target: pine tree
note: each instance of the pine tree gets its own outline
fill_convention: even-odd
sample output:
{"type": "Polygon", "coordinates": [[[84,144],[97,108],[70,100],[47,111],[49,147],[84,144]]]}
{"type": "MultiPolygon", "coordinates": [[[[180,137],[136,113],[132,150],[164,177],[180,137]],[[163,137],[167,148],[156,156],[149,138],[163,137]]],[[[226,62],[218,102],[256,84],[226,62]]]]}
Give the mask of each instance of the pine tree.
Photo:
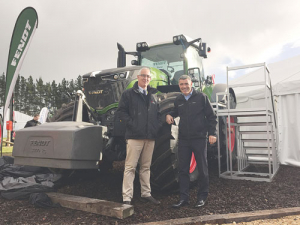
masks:
{"type": "Polygon", "coordinates": [[[42,78],[41,77],[37,80],[36,81],[36,94],[35,99],[38,111],[39,111],[45,106],[45,102],[44,98],[45,94],[45,89],[42,78]]]}
{"type": "Polygon", "coordinates": [[[44,86],[44,95],[45,107],[50,108],[52,104],[51,103],[52,99],[52,95],[53,95],[51,91],[51,86],[50,82],[47,82],[44,86]]]}
{"type": "Polygon", "coordinates": [[[19,74],[15,85],[14,92],[14,100],[13,107],[15,111],[20,111],[20,102],[21,104],[20,97],[20,77],[19,74]]]}
{"type": "Polygon", "coordinates": [[[75,83],[75,89],[78,90],[82,90],[83,86],[82,81],[82,77],[79,75],[76,80],[75,83]]]}
{"type": "MultiPolygon", "coordinates": [[[[14,110],[30,115],[34,115],[35,113],[39,113],[42,108],[46,107],[53,112],[59,108],[61,108],[63,104],[70,102],[74,96],[72,95],[78,90],[82,90],[82,77],[79,75],[75,81],[72,78],[69,82],[64,77],[61,82],[62,83],[58,83],[54,80],[45,84],[44,83],[42,78],[36,79],[34,83],[32,76],[27,79],[20,75],[19,75],[15,86],[14,95],[14,110]]],[[[3,106],[4,105],[5,83],[5,74],[3,73],[0,77],[0,105],[3,106]]]]}
{"type": "Polygon", "coordinates": [[[3,73],[0,77],[0,106],[4,106],[5,102],[4,104],[5,89],[5,74],[3,71],[3,73]]]}
{"type": "Polygon", "coordinates": [[[19,98],[20,106],[20,112],[25,113],[26,104],[27,94],[28,94],[26,90],[27,83],[26,79],[22,76],[20,76],[20,94],[19,98]]]}
{"type": "Polygon", "coordinates": [[[75,88],[74,80],[73,79],[69,82],[68,91],[71,95],[72,94],[76,91],[75,88]]]}
{"type": "Polygon", "coordinates": [[[59,100],[58,93],[59,95],[57,85],[54,79],[51,84],[51,101],[50,99],[51,107],[53,107],[55,109],[59,108],[58,107],[58,98],[59,100]]]}
{"type": "Polygon", "coordinates": [[[25,113],[29,115],[33,115],[35,112],[36,108],[35,103],[36,105],[35,98],[35,84],[34,84],[32,76],[29,76],[29,77],[26,84],[27,97],[26,102],[25,113]]]}

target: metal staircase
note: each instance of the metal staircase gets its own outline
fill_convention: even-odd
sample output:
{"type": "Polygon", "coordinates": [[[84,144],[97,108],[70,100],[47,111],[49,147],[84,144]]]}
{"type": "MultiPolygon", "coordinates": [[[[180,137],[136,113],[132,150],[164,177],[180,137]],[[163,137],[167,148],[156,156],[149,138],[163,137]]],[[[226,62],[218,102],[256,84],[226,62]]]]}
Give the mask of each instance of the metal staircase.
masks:
{"type": "MultiPolygon", "coordinates": [[[[248,107],[232,109],[231,108],[228,100],[226,108],[217,106],[216,110],[218,118],[218,123],[222,118],[226,123],[227,128],[231,128],[235,130],[236,143],[231,143],[231,138],[232,132],[226,132],[226,140],[228,137],[228,142],[226,142],[226,149],[231,149],[231,145],[236,145],[236,150],[233,152],[226,150],[226,165],[221,165],[221,159],[222,156],[219,142],[218,146],[219,166],[219,176],[223,178],[232,179],[245,179],[255,181],[272,181],[272,180],[279,168],[279,163],[277,153],[277,138],[276,119],[272,94],[272,89],[270,77],[270,73],[265,63],[257,64],[227,68],[227,92],[223,93],[217,93],[216,102],[218,102],[219,96],[230,96],[229,88],[247,87],[254,86],[262,86],[265,92],[262,107],[248,107]],[[263,67],[263,72],[264,80],[260,82],[254,82],[246,84],[240,84],[228,85],[228,75],[229,71],[252,68],[256,67],[263,67]],[[234,122],[231,122],[231,118],[234,118],[234,122]]],[[[218,141],[220,135],[218,130],[218,141]]]]}

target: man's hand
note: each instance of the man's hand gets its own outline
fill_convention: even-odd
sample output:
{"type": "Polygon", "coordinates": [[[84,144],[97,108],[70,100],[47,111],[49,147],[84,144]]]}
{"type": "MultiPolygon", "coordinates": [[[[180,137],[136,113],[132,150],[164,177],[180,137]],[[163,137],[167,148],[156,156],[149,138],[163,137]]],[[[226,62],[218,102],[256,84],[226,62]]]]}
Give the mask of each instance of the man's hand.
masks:
{"type": "Polygon", "coordinates": [[[216,142],[217,138],[214,136],[210,135],[209,138],[209,142],[210,144],[214,144],[216,142]]]}
{"type": "Polygon", "coordinates": [[[172,116],[170,115],[166,115],[166,122],[169,124],[173,124],[174,122],[174,120],[172,116]]]}

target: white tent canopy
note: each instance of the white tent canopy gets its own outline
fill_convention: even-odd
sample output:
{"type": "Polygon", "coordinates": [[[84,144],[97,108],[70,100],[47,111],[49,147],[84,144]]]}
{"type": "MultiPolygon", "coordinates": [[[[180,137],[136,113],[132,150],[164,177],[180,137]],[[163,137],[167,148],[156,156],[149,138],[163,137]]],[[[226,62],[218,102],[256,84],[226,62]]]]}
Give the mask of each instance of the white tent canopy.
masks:
{"type": "MultiPolygon", "coordinates": [[[[16,111],[14,111],[14,116],[15,124],[14,122],[13,127],[14,131],[17,130],[24,128],[26,122],[32,119],[32,116],[27,115],[23,113],[16,111]]],[[[9,121],[9,114],[7,113],[4,120],[3,131],[3,137],[7,137],[6,122],[7,121],[9,121]]],[[[1,115],[3,112],[3,108],[0,108],[1,115]]]]}
{"type": "MultiPolygon", "coordinates": [[[[300,97],[300,55],[295,57],[274,63],[268,65],[272,86],[277,116],[279,141],[278,139],[278,153],[281,164],[287,164],[300,166],[300,97]]],[[[265,90],[263,86],[252,86],[234,89],[237,97],[237,108],[250,107],[258,107],[265,106],[265,90]]],[[[264,80],[264,67],[244,75],[228,82],[231,84],[241,84],[257,82],[264,80]]]]}

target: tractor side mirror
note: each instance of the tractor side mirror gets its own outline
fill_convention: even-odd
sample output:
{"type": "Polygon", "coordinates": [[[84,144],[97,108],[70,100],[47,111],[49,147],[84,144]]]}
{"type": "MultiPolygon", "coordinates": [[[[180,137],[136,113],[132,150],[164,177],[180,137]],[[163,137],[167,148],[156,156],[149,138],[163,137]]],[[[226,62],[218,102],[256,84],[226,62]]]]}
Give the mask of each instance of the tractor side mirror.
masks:
{"type": "Polygon", "coordinates": [[[167,70],[172,73],[174,72],[174,68],[171,66],[167,66],[167,70]]]}
{"type": "Polygon", "coordinates": [[[194,77],[193,79],[192,77],[192,82],[193,82],[195,87],[199,87],[200,85],[199,84],[199,80],[198,79],[194,77]]]}
{"type": "Polygon", "coordinates": [[[206,50],[206,43],[200,43],[199,46],[199,56],[204,57],[202,58],[207,58],[207,51],[208,53],[212,50],[211,49],[209,46],[206,50]]]}
{"type": "Polygon", "coordinates": [[[200,70],[197,66],[196,68],[192,68],[188,69],[188,74],[191,78],[192,82],[193,82],[195,87],[199,87],[200,85],[199,79],[196,77],[199,77],[200,71],[200,70]]]}
{"type": "Polygon", "coordinates": [[[209,85],[213,84],[212,80],[212,76],[210,75],[208,75],[205,81],[205,83],[209,85]]]}
{"type": "Polygon", "coordinates": [[[132,60],[131,63],[131,65],[139,65],[137,60],[132,60]]]}

